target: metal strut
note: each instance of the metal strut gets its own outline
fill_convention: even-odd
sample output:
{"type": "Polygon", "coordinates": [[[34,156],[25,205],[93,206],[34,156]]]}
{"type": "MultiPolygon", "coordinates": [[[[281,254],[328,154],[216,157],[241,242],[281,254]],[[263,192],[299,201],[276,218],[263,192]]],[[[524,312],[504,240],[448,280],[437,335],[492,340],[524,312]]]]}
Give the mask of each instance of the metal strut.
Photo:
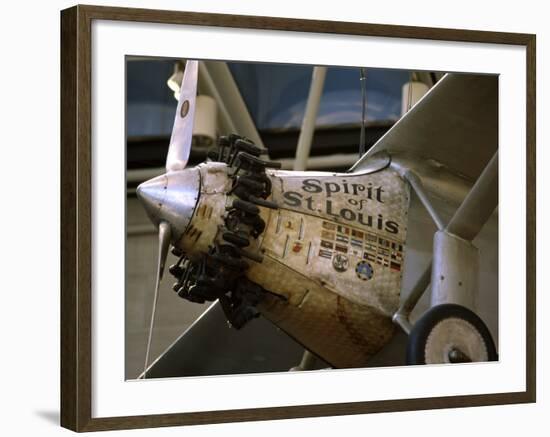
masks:
{"type": "Polygon", "coordinates": [[[431,202],[420,179],[414,172],[407,170],[402,176],[408,181],[439,230],[434,234],[433,261],[428,265],[403,303],[393,315],[392,320],[408,334],[412,327],[409,318],[412,311],[428,286],[432,283],[432,294],[431,305],[434,306],[445,303],[456,303],[475,310],[475,296],[478,285],[477,280],[479,261],[478,249],[471,243],[498,205],[498,149],[486,166],[470,191],[449,222],[445,224],[431,202]]]}

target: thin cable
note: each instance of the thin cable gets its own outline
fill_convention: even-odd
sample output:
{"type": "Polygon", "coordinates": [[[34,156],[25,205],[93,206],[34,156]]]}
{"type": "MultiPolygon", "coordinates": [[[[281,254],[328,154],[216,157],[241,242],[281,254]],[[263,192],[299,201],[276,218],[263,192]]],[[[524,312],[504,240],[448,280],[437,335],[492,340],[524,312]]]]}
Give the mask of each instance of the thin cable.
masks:
{"type": "Polygon", "coordinates": [[[359,157],[363,156],[366,152],[365,141],[366,116],[366,70],[363,66],[360,69],[360,79],[362,99],[362,106],[361,125],[359,147],[359,157]]]}
{"type": "Polygon", "coordinates": [[[412,89],[414,76],[413,78],[413,71],[409,72],[408,94],[407,103],[407,112],[411,109],[412,101],[412,89]]]}

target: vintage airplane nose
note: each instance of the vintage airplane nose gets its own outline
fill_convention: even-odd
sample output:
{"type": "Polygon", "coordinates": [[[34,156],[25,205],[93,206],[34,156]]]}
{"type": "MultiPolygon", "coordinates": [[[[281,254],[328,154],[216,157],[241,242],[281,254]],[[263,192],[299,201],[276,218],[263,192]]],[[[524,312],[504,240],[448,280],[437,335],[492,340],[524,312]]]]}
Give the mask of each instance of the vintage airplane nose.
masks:
{"type": "Polygon", "coordinates": [[[186,230],[191,220],[199,198],[200,190],[200,171],[196,168],[189,168],[179,171],[173,171],[149,180],[139,185],[137,189],[137,195],[145,209],[149,217],[157,227],[161,221],[165,221],[170,224],[172,232],[172,241],[178,241],[186,230]]]}

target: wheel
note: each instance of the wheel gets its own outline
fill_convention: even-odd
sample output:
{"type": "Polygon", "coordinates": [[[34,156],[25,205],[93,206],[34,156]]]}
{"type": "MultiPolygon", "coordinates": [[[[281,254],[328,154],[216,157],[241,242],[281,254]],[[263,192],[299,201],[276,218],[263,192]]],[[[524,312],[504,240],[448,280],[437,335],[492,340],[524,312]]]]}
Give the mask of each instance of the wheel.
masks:
{"type": "Polygon", "coordinates": [[[490,333],[483,321],[472,311],[462,306],[454,304],[443,304],[434,307],[427,311],[415,324],[409,335],[407,350],[407,364],[432,364],[493,361],[498,359],[496,349],[490,333]]]}

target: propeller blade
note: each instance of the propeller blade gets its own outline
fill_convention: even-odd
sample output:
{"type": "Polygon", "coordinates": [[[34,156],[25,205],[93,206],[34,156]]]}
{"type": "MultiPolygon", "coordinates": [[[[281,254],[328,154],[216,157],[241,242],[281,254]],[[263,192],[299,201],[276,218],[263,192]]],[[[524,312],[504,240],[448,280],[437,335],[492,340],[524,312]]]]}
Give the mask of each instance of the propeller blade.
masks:
{"type": "Polygon", "coordinates": [[[151,318],[150,322],[144,367],[144,372],[143,376],[145,379],[147,368],[149,363],[149,359],[152,336],[154,326],[157,302],[158,301],[159,289],[164,270],[166,260],[171,238],[171,230],[170,225],[166,222],[162,221],[159,225],[159,244],[158,259],[156,281],[151,318]]]}
{"type": "Polygon", "coordinates": [[[196,102],[198,71],[198,61],[189,59],[186,63],[182,82],[180,90],[180,95],[175,117],[166,163],[166,171],[176,171],[184,169],[187,163],[191,147],[196,102]]]}

